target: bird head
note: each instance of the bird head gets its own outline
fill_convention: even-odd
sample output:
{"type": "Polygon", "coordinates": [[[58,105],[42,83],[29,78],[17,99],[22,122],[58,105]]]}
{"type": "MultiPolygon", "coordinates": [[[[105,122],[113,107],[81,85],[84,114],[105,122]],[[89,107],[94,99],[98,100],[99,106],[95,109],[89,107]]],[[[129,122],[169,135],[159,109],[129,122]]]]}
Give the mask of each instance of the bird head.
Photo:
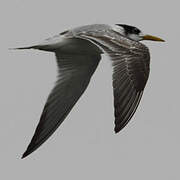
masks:
{"type": "Polygon", "coordinates": [[[124,24],[116,24],[114,28],[114,30],[127,37],[132,40],[137,41],[145,40],[158,41],[164,42],[164,40],[158,37],[142,33],[142,31],[136,27],[124,24]]]}

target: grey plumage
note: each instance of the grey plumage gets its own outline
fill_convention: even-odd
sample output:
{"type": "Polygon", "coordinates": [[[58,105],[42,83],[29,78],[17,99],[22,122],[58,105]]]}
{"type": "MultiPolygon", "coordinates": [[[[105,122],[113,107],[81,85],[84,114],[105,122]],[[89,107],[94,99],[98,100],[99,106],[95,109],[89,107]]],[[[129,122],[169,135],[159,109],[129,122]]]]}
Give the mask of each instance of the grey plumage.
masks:
{"type": "Polygon", "coordinates": [[[150,57],[148,49],[146,46],[138,42],[133,41],[121,36],[113,31],[109,31],[95,33],[93,32],[83,33],[79,36],[85,37],[90,40],[92,40],[97,44],[104,49],[104,50],[109,56],[112,61],[113,71],[114,106],[115,122],[115,127],[114,129],[116,133],[120,131],[129,121],[133,115],[139,103],[143,93],[144,88],[146,84],[149,74],[149,69],[150,57]]]}
{"type": "Polygon", "coordinates": [[[54,88],[50,94],[47,101],[45,106],[39,123],[37,127],[34,135],[26,151],[22,156],[25,157],[39,147],[58,127],[64,120],[72,108],[85,90],[88,85],[92,75],[96,69],[101,57],[101,55],[95,51],[96,48],[93,44],[92,48],[87,42],[85,47],[84,43],[85,40],[75,40],[75,43],[79,43],[77,44],[87,48],[88,46],[88,50],[95,50],[90,53],[86,52],[76,53],[70,54],[66,52],[55,52],[59,71],[58,79],[54,88]]]}
{"type": "MultiPolygon", "coordinates": [[[[37,149],[40,145],[46,141],[49,137],[64,120],[70,111],[87,87],[92,75],[96,69],[101,57],[101,53],[106,53],[112,61],[113,71],[114,107],[115,121],[115,133],[119,132],[129,121],[133,115],[141,99],[149,74],[149,67],[150,57],[148,49],[146,46],[138,42],[128,38],[114,30],[111,26],[102,24],[98,25],[90,25],[72,29],[73,30],[68,30],[35,46],[27,47],[28,48],[38,49],[48,51],[53,51],[56,56],[59,73],[58,79],[56,85],[50,94],[45,105],[41,118],[34,135],[26,151],[23,155],[23,158],[37,149]]],[[[20,49],[26,49],[25,47],[20,49]]]]}

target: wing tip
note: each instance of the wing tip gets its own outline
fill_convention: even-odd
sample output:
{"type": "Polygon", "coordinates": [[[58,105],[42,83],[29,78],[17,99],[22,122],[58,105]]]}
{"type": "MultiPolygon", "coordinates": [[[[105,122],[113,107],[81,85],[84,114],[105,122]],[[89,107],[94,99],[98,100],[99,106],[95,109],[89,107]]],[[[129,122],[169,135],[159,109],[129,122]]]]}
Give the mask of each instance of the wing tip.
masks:
{"type": "Polygon", "coordinates": [[[116,135],[119,131],[115,126],[114,131],[116,135]]]}
{"type": "Polygon", "coordinates": [[[120,125],[119,124],[117,125],[115,125],[114,131],[116,135],[118,133],[128,124],[126,123],[120,125]]]}
{"type": "Polygon", "coordinates": [[[31,153],[26,150],[23,154],[21,158],[22,159],[26,158],[26,157],[31,153]]]}
{"type": "Polygon", "coordinates": [[[28,146],[26,150],[23,154],[21,158],[22,159],[26,158],[26,157],[35,151],[38,147],[37,148],[36,144],[34,144],[31,140],[31,142],[28,146]]]}
{"type": "Polygon", "coordinates": [[[115,134],[119,133],[122,129],[122,127],[115,126],[114,130],[115,134]]]}
{"type": "Polygon", "coordinates": [[[35,146],[32,146],[31,142],[30,144],[26,150],[23,154],[21,158],[22,159],[26,158],[26,157],[36,150],[37,149],[33,147],[35,146]]]}

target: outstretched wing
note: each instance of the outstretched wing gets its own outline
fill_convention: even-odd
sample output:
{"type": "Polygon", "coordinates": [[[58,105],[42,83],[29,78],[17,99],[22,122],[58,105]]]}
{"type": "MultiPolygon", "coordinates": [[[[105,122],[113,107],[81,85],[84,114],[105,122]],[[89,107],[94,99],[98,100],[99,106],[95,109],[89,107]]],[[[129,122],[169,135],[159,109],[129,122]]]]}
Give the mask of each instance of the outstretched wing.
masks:
{"type": "Polygon", "coordinates": [[[84,34],[78,34],[79,37],[85,38],[90,40],[104,49],[104,50],[109,56],[112,61],[113,71],[113,83],[114,101],[115,127],[114,129],[117,134],[121,129],[125,127],[132,117],[135,112],[137,108],[143,93],[149,74],[149,69],[150,57],[148,48],[142,44],[138,42],[133,41],[122,36],[116,32],[110,30],[110,31],[97,32],[97,33],[92,32],[84,34]]]}
{"type": "Polygon", "coordinates": [[[34,151],[52,135],[52,134],[64,120],[75,104],[87,87],[91,78],[91,77],[95,70],[101,58],[100,54],[61,54],[61,52],[56,51],[57,62],[59,71],[59,76],[56,85],[50,94],[47,101],[40,119],[40,121],[37,127],[34,135],[25,153],[23,154],[22,159],[28,155],[34,151]]]}
{"type": "Polygon", "coordinates": [[[109,56],[111,57],[113,68],[113,83],[114,101],[114,105],[115,111],[114,109],[115,119],[115,127],[114,129],[116,133],[126,126],[126,125],[130,120],[134,114],[139,104],[149,75],[149,57],[148,55],[142,56],[139,54],[132,53],[125,51],[124,50],[124,54],[114,54],[113,52],[109,52],[109,56]]]}

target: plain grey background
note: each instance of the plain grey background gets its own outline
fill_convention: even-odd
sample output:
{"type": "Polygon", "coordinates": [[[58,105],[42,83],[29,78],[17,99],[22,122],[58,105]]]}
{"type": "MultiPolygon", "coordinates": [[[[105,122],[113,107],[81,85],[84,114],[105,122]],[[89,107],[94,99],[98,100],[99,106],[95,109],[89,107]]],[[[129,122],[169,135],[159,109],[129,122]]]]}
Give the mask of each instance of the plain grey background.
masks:
{"type": "Polygon", "coordinates": [[[179,106],[179,94],[180,90],[179,81],[179,29],[179,2],[174,0],[169,1],[157,0],[116,1],[56,0],[47,1],[41,0],[1,0],[0,5],[0,45],[1,49],[0,58],[0,81],[1,85],[0,96],[0,143],[1,150],[0,157],[0,178],[5,180],[16,179],[25,180],[40,179],[47,180],[51,179],[106,180],[112,179],[133,180],[179,180],[180,154],[179,139],[180,135],[179,106]],[[25,159],[20,159],[31,139],[40,116],[47,97],[55,82],[57,69],[54,54],[45,52],[32,50],[22,51],[10,51],[8,48],[33,44],[59,33],[69,28],[94,23],[124,23],[137,26],[146,33],[158,36],[166,40],[166,43],[144,42],[150,49],[151,55],[151,73],[141,103],[129,124],[119,133],[115,135],[113,130],[114,126],[113,103],[111,80],[111,70],[110,61],[104,56],[96,71],[88,88],[64,122],[47,142],[36,151],[25,159]]]}

